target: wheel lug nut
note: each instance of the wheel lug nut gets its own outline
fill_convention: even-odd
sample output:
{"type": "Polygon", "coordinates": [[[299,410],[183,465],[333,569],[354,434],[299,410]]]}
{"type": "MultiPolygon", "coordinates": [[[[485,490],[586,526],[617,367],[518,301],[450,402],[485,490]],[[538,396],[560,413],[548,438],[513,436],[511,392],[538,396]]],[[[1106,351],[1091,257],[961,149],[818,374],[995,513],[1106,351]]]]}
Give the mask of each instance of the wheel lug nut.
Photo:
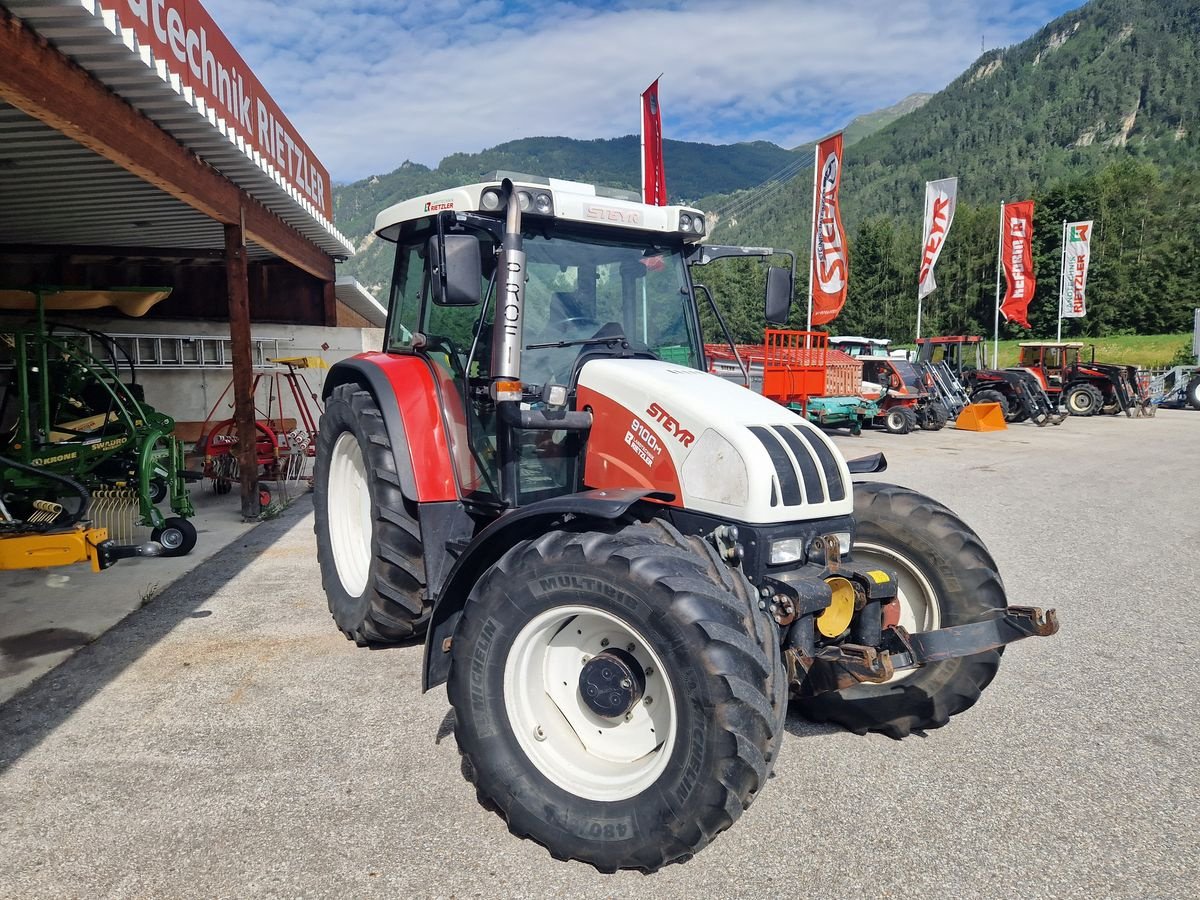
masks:
{"type": "Polygon", "coordinates": [[[621,680],[620,684],[621,688],[627,690],[631,688],[632,684],[631,680],[626,678],[621,680]]]}
{"type": "Polygon", "coordinates": [[[605,647],[609,646],[609,639],[605,638],[600,641],[600,646],[605,647]]]}
{"type": "Polygon", "coordinates": [[[629,643],[626,648],[627,652],[634,653],[636,645],[633,643],[629,643]]]}
{"type": "Polygon", "coordinates": [[[653,668],[649,666],[645,668],[644,672],[647,677],[653,676],[654,672],[653,668]]]}
{"type": "Polygon", "coordinates": [[[646,698],[645,696],[643,703],[648,706],[652,704],[653,700],[652,697],[647,696],[646,698]]]}
{"type": "Polygon", "coordinates": [[[535,739],[539,741],[543,741],[547,738],[541,725],[535,726],[534,733],[535,739]]]}

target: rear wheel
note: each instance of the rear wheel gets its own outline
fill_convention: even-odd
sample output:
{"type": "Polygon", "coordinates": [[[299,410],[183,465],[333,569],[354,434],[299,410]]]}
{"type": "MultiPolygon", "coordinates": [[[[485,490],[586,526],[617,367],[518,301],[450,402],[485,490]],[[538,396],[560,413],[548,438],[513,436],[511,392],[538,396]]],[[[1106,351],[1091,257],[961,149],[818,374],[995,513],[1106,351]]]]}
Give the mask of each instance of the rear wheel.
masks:
{"type": "Polygon", "coordinates": [[[1188,384],[1186,388],[1186,395],[1187,401],[1195,410],[1200,410],[1200,376],[1195,376],[1188,384]]]}
{"type": "Polygon", "coordinates": [[[699,538],[685,538],[667,524],[655,521],[627,526],[617,532],[553,532],[515,546],[483,576],[474,589],[452,642],[448,694],[455,711],[457,740],[480,795],[498,806],[513,833],[543,843],[555,858],[582,860],[605,872],[628,867],[648,872],[690,857],[733,823],[765,784],[781,742],[787,701],[776,626],[756,604],[750,585],[699,538]]]}
{"type": "MultiPolygon", "coordinates": [[[[855,484],[855,516],[858,523],[851,555],[856,562],[878,565],[897,573],[901,624],[912,633],[978,621],[990,612],[1007,606],[1006,594],[995,563],[978,536],[950,510],[926,496],[901,487],[879,483],[855,484]]],[[[976,655],[947,660],[899,673],[885,684],[865,684],[803,700],[798,707],[803,714],[816,721],[837,723],[858,734],[876,730],[899,740],[915,730],[944,726],[950,717],[971,707],[997,672],[1001,651],[991,650],[976,655]]]]}
{"type": "Polygon", "coordinates": [[[971,396],[971,403],[998,403],[1007,422],[1009,414],[1009,404],[1007,399],[1003,394],[998,391],[988,389],[979,391],[971,396]]]}
{"type": "Polygon", "coordinates": [[[1092,384],[1077,384],[1068,388],[1065,393],[1064,402],[1070,414],[1083,417],[1092,416],[1098,413],[1104,405],[1104,400],[1102,392],[1092,384]]]}
{"type": "Polygon", "coordinates": [[[314,475],[315,530],[322,581],[332,615],[339,629],[358,644],[397,642],[423,633],[431,609],[424,597],[424,567],[416,505],[401,494],[390,441],[374,396],[354,383],[334,388],[320,423],[314,475]]]}

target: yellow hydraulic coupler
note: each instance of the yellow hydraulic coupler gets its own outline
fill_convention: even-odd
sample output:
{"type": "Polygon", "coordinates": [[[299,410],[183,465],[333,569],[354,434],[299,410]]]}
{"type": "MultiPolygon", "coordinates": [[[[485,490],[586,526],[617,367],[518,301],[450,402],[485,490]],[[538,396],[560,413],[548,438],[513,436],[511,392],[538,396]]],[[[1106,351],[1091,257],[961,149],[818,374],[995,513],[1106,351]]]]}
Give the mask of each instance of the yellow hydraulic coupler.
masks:
{"type": "Polygon", "coordinates": [[[832,592],[831,604],[817,615],[815,620],[818,631],[827,638],[834,638],[842,634],[850,625],[857,607],[859,605],[854,584],[845,578],[837,576],[825,579],[832,592]]]}
{"type": "Polygon", "coordinates": [[[107,529],[78,527],[67,531],[0,537],[0,570],[11,570],[54,567],[89,562],[93,571],[98,572],[103,568],[98,546],[109,538],[107,529]]]}

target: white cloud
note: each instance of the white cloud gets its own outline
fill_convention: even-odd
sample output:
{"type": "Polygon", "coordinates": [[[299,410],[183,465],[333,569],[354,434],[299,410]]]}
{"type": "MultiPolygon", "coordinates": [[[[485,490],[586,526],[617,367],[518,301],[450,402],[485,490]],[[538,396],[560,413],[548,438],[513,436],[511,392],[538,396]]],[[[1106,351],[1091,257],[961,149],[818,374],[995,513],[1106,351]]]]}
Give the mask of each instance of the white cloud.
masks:
{"type": "Polygon", "coordinates": [[[639,130],[638,95],[660,71],[665,137],[721,143],[762,139],[793,147],[915,91],[940,89],[978,56],[981,34],[991,47],[1026,38],[1070,3],[1065,0],[921,0],[814,2],[810,0],[700,0],[589,5],[585,0],[540,4],[461,0],[416,3],[358,0],[206,0],[207,8],[333,175],[343,181],[392,170],[407,158],[433,166],[449,152],[474,151],[525,136],[613,137],[639,130]]]}

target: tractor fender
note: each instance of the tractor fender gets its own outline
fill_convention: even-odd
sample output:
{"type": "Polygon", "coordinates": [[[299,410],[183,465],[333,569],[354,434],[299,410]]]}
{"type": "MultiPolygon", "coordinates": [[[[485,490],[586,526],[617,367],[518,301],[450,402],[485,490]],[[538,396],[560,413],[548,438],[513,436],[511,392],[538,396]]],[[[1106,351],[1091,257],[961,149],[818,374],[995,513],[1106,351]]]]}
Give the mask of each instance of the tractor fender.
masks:
{"type": "Polygon", "coordinates": [[[402,493],[411,500],[423,503],[459,500],[445,422],[440,408],[441,395],[428,362],[419,356],[369,352],[338,362],[331,367],[322,389],[322,399],[327,401],[335,388],[344,384],[357,383],[371,392],[381,413],[390,442],[402,493]]]}
{"type": "Polygon", "coordinates": [[[450,663],[450,644],[473,587],[484,572],[520,541],[545,533],[552,526],[570,524],[573,530],[590,522],[606,522],[621,518],[635,503],[647,498],[663,501],[674,499],[672,495],[648,489],[621,489],[591,490],[537,502],[508,512],[480,531],[458,557],[439,592],[430,618],[423,669],[423,690],[427,691],[447,681],[450,663]]]}

